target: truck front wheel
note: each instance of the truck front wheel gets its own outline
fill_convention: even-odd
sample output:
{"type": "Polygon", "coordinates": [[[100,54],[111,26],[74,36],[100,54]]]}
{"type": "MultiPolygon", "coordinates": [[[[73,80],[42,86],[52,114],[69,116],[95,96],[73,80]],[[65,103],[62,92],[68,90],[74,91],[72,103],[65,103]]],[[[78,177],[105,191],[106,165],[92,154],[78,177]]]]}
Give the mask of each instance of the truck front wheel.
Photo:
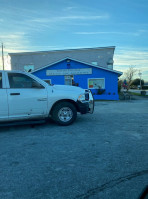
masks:
{"type": "Polygon", "coordinates": [[[53,109],[51,115],[52,119],[57,123],[60,125],[65,126],[72,124],[76,119],[77,117],[77,112],[76,108],[72,103],[68,102],[61,102],[57,104],[53,107],[53,109]]]}

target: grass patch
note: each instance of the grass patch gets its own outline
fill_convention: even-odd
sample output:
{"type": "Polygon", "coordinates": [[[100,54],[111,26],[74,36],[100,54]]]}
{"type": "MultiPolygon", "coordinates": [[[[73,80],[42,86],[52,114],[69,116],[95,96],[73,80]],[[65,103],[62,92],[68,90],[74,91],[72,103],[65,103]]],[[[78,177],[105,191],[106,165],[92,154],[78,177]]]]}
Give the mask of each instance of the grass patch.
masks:
{"type": "Polygon", "coordinates": [[[143,97],[148,98],[148,95],[141,95],[141,93],[128,92],[131,94],[129,95],[135,96],[139,96],[143,97]]]}
{"type": "Polygon", "coordinates": [[[129,94],[137,96],[143,96],[139,93],[129,92],[129,94]]]}

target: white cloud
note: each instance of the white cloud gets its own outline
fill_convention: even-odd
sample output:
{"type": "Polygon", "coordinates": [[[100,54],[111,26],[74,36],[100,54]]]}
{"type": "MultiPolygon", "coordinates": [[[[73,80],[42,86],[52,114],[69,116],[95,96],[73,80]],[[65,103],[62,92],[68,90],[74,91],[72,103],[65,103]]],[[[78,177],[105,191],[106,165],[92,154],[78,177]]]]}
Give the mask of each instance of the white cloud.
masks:
{"type": "MultiPolygon", "coordinates": [[[[4,58],[4,66],[5,70],[10,70],[11,68],[10,57],[7,55],[5,55],[4,58]]],[[[1,71],[3,67],[1,66],[3,65],[2,62],[2,58],[0,55],[0,69],[1,71]]]]}
{"type": "Polygon", "coordinates": [[[71,16],[59,17],[59,19],[66,20],[76,20],[74,19],[79,20],[92,20],[103,19],[107,19],[110,17],[107,15],[97,15],[91,16],[93,15],[89,16],[84,15],[80,15],[76,16],[78,15],[75,15],[71,16]]]}
{"type": "Polygon", "coordinates": [[[52,17],[53,16],[49,17],[51,16],[44,18],[35,18],[30,20],[30,22],[45,23],[47,23],[52,22],[52,23],[60,21],[64,21],[79,20],[93,20],[104,19],[108,19],[109,17],[109,15],[89,15],[91,16],[85,15],[66,15],[68,16],[64,16],[52,17]]]}
{"type": "Polygon", "coordinates": [[[136,50],[132,48],[122,48],[124,49],[120,49],[116,51],[115,50],[114,61],[114,69],[117,70],[124,72],[130,67],[128,66],[133,66],[137,71],[136,77],[138,77],[138,71],[140,70],[142,73],[142,77],[146,80],[148,80],[148,49],[143,50],[139,49],[136,50]]]}
{"type": "Polygon", "coordinates": [[[4,52],[7,53],[13,51],[20,51],[21,49],[25,49],[24,50],[28,48],[29,48],[29,44],[30,44],[28,39],[25,33],[23,32],[14,32],[12,33],[5,33],[4,35],[4,33],[0,35],[0,39],[4,44],[4,52]]]}
{"type": "MultiPolygon", "coordinates": [[[[6,69],[10,69],[10,61],[8,55],[8,53],[19,52],[21,52],[29,49],[30,44],[28,38],[27,38],[25,33],[23,32],[10,32],[8,33],[4,33],[0,35],[0,42],[1,40],[4,44],[4,59],[5,67],[6,69]]],[[[0,69],[2,69],[2,58],[0,55],[0,69]]]]}
{"type": "Polygon", "coordinates": [[[75,9],[79,9],[78,8],[73,6],[70,6],[63,9],[65,11],[70,11],[75,9]]]}
{"type": "Polygon", "coordinates": [[[6,33],[0,34],[0,38],[1,40],[5,40],[9,39],[9,40],[13,39],[17,39],[25,35],[25,33],[23,32],[16,32],[14,33],[6,33]]]}
{"type": "Polygon", "coordinates": [[[139,32],[116,32],[112,31],[112,32],[107,31],[109,32],[105,31],[107,32],[100,31],[97,31],[93,32],[76,32],[73,34],[84,35],[91,35],[106,34],[111,34],[122,35],[126,35],[139,36],[140,35],[139,32]]]}

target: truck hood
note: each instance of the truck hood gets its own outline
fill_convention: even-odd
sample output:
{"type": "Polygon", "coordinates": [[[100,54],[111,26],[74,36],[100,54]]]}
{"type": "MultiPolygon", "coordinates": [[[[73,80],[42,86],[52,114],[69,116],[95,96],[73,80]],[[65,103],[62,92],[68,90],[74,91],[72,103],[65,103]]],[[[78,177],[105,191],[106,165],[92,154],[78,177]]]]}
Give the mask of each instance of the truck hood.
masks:
{"type": "Polygon", "coordinates": [[[85,90],[79,87],[74,86],[62,85],[53,85],[53,87],[52,85],[53,89],[62,91],[65,90],[63,91],[68,91],[79,92],[80,94],[85,92],[85,90]]]}

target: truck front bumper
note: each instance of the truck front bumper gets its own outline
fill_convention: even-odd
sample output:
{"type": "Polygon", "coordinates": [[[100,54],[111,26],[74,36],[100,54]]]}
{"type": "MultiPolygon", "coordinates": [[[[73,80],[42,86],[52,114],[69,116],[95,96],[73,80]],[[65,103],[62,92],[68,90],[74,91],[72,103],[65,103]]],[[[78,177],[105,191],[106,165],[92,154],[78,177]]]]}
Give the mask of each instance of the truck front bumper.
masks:
{"type": "Polygon", "coordinates": [[[78,109],[81,114],[91,113],[91,115],[94,111],[94,99],[92,94],[90,90],[87,90],[87,96],[89,93],[89,99],[87,100],[81,101],[77,101],[78,109]]]}

